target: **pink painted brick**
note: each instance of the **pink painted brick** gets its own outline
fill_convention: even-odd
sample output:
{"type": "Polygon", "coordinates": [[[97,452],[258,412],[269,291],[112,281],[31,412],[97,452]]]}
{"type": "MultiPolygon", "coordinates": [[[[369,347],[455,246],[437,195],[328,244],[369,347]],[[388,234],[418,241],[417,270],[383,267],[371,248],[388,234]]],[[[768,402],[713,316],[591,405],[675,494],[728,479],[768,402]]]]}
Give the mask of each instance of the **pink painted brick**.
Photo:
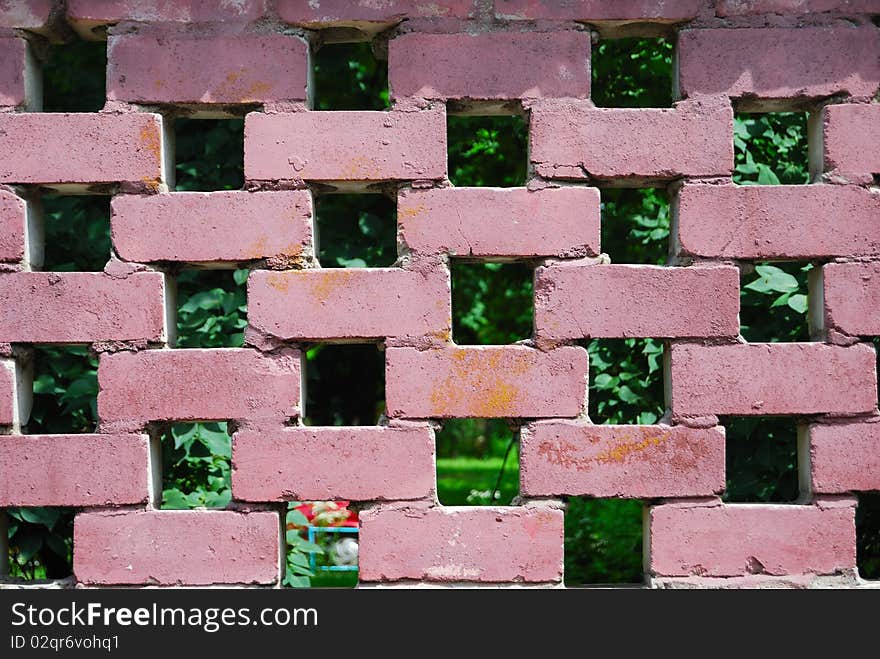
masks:
{"type": "Polygon", "coordinates": [[[821,185],[697,185],[684,185],[679,192],[677,208],[677,243],[679,253],[712,258],[751,259],[780,258],[824,258],[838,256],[867,256],[880,254],[880,223],[874,220],[880,216],[880,196],[857,186],[821,185]]]}
{"type": "Polygon", "coordinates": [[[736,337],[739,332],[739,270],[734,266],[690,267],[685,268],[641,265],[605,265],[570,263],[563,262],[536,269],[535,281],[535,328],[537,337],[552,340],[583,338],[660,337],[665,338],[699,337],[736,337]]]}
{"type": "Polygon", "coordinates": [[[747,16],[770,13],[796,15],[831,12],[852,15],[867,13],[876,13],[878,9],[877,0],[719,0],[716,9],[718,15],[723,17],[734,16],[747,16]]]}
{"type": "Polygon", "coordinates": [[[366,22],[396,22],[410,18],[468,18],[476,13],[476,0],[383,0],[379,2],[372,0],[321,0],[317,2],[305,2],[301,0],[278,0],[277,9],[280,17],[284,22],[314,26],[321,26],[329,24],[356,25],[366,22]]]}
{"type": "Polygon", "coordinates": [[[143,435],[79,434],[75,435],[14,435],[0,437],[0,472],[5,476],[0,481],[0,506],[60,506],[79,507],[146,503],[149,495],[148,437],[143,435]]]}
{"type": "Polygon", "coordinates": [[[402,191],[398,197],[398,225],[400,235],[410,249],[417,253],[491,257],[585,256],[598,254],[600,238],[600,200],[598,189],[582,187],[547,188],[535,191],[524,188],[480,188],[411,189],[402,191]]]}
{"type": "Polygon", "coordinates": [[[0,113],[0,153],[15,153],[17,157],[0,159],[0,183],[45,184],[72,184],[129,183],[141,188],[156,189],[162,177],[162,119],[160,115],[144,113],[110,114],[91,113],[69,114],[41,113],[0,113]]]}
{"type": "Polygon", "coordinates": [[[830,425],[811,424],[808,430],[811,473],[811,490],[815,493],[837,494],[852,491],[880,491],[880,423],[855,422],[830,425]]]}
{"type": "Polygon", "coordinates": [[[28,101],[33,97],[34,90],[30,89],[30,84],[28,68],[29,50],[28,43],[24,39],[12,37],[10,38],[0,38],[0,106],[10,106],[14,107],[29,105],[28,101]]]}
{"type": "Polygon", "coordinates": [[[495,0],[496,17],[507,19],[538,19],[615,21],[644,19],[653,22],[679,22],[694,18],[704,4],[701,0],[668,0],[661,2],[654,0],[615,0],[611,2],[604,0],[567,0],[563,2],[559,0],[495,0]]]}
{"type": "Polygon", "coordinates": [[[650,567],[652,574],[670,576],[741,576],[751,574],[781,575],[810,573],[829,574],[854,568],[856,560],[854,506],[837,506],[825,508],[802,505],[761,505],[757,504],[702,506],[672,504],[652,507],[650,511],[650,567]]]}
{"type": "Polygon", "coordinates": [[[232,485],[234,499],[243,501],[338,500],[401,500],[426,498],[434,493],[434,436],[430,426],[414,426],[396,427],[288,427],[261,431],[241,430],[233,437],[233,462],[232,485]]]}
{"type": "Polygon", "coordinates": [[[545,508],[502,507],[498,508],[454,507],[450,508],[380,508],[361,512],[359,574],[361,581],[383,581],[416,580],[443,582],[555,582],[561,580],[563,555],[563,514],[561,510],[545,508]]]}
{"type": "MultiPolygon", "coordinates": [[[[851,335],[880,335],[880,263],[875,262],[865,263],[827,263],[822,269],[824,313],[824,322],[826,326],[851,335]]],[[[875,217],[880,218],[880,213],[875,217]]]]}
{"type": "Polygon", "coordinates": [[[707,97],[694,101],[680,102],[672,109],[610,109],[594,108],[589,102],[567,101],[544,101],[532,107],[530,137],[530,157],[538,174],[549,178],[644,179],[666,179],[684,176],[729,176],[733,166],[733,148],[732,139],[733,113],[728,101],[719,97],[707,97]]]}
{"type": "Polygon", "coordinates": [[[25,238],[27,211],[25,200],[10,192],[0,189],[0,262],[20,262],[24,258],[25,250],[25,238]]]}
{"type": "Polygon", "coordinates": [[[875,94],[880,84],[880,36],[874,27],[800,27],[795,28],[723,29],[706,29],[684,30],[679,33],[678,50],[680,92],[684,97],[699,94],[725,94],[731,97],[747,97],[765,99],[812,99],[842,94],[858,97],[869,97],[875,94]]]}
{"type": "Polygon", "coordinates": [[[300,391],[300,358],[298,353],[269,356],[253,350],[234,349],[199,349],[147,350],[134,353],[124,352],[101,355],[98,372],[100,391],[98,397],[98,414],[102,423],[139,427],[150,421],[172,420],[179,421],[243,419],[283,419],[298,414],[300,391]]]}
{"type": "Polygon", "coordinates": [[[389,84],[393,98],[415,97],[431,99],[510,99],[552,97],[588,98],[590,90],[590,34],[582,31],[558,31],[551,33],[529,32],[504,32],[469,34],[440,34],[408,33],[389,41],[389,84]]]}
{"type": "Polygon", "coordinates": [[[107,83],[108,98],[136,102],[181,103],[259,103],[290,100],[305,100],[309,73],[309,51],[306,42],[298,36],[280,34],[182,35],[134,33],[111,37],[109,41],[107,83]]]}
{"type": "Polygon", "coordinates": [[[196,511],[145,511],[84,513],[76,516],[74,527],[74,573],[78,582],[93,585],[199,585],[222,584],[272,584],[277,582],[279,574],[280,534],[281,523],[277,512],[196,511]]]}
{"type": "Polygon", "coordinates": [[[249,326],[260,332],[284,339],[308,340],[430,336],[446,340],[452,331],[449,272],[441,266],[423,272],[391,268],[337,268],[278,272],[253,271],[248,280],[249,326]]]}
{"type": "MultiPolygon", "coordinates": [[[[8,360],[0,360],[0,426],[11,426],[18,421],[17,416],[17,382],[16,365],[14,361],[8,360]]],[[[0,443],[0,450],[2,450],[2,443],[0,443]]]]}
{"type": "Polygon", "coordinates": [[[700,429],[683,427],[632,425],[595,425],[577,422],[541,421],[524,428],[521,434],[520,453],[521,495],[543,497],[563,495],[600,497],[650,498],[710,496],[721,493],[725,486],[725,433],[722,427],[700,429]]]}
{"type": "Polygon", "coordinates": [[[877,408],[877,374],[873,347],[862,344],[845,347],[815,343],[769,343],[707,346],[697,345],[673,345],[671,349],[671,389],[673,413],[681,415],[781,415],[822,413],[841,414],[871,412],[877,408]]]}
{"type": "Polygon", "coordinates": [[[0,0],[0,28],[13,28],[37,31],[42,31],[48,22],[54,5],[54,0],[0,0]]]}
{"type": "Polygon", "coordinates": [[[823,158],[821,163],[813,163],[814,174],[819,173],[820,168],[833,176],[845,178],[857,183],[871,183],[874,174],[880,174],[880,103],[859,105],[852,104],[827,106],[822,111],[821,123],[823,150],[823,158]]]}
{"type": "Polygon", "coordinates": [[[141,272],[118,278],[102,273],[9,272],[0,274],[0,307],[17,311],[0,316],[0,342],[21,343],[87,343],[103,341],[163,341],[165,337],[164,318],[163,274],[154,272],[141,272]]]}
{"type": "Polygon", "coordinates": [[[203,0],[67,0],[66,18],[79,30],[85,32],[90,31],[95,27],[127,21],[150,23],[192,23],[207,22],[246,23],[260,18],[266,12],[266,0],[239,0],[220,2],[214,2],[203,0]]]}
{"type": "Polygon", "coordinates": [[[562,347],[545,353],[526,346],[453,347],[420,351],[413,348],[387,348],[386,353],[386,397],[387,413],[390,417],[441,418],[463,417],[496,418],[574,417],[581,413],[585,404],[588,367],[587,351],[579,347],[562,347]]]}
{"type": "Polygon", "coordinates": [[[317,111],[271,114],[251,113],[246,116],[244,171],[247,180],[292,179],[338,181],[370,181],[443,178],[446,173],[446,125],[445,110],[415,112],[343,111],[317,111]]]}
{"type": "Polygon", "coordinates": [[[238,191],[206,192],[177,192],[146,196],[120,195],[113,197],[111,222],[113,242],[119,256],[127,261],[142,262],[166,261],[207,262],[242,261],[275,257],[293,260],[312,250],[312,201],[309,191],[294,191],[250,192],[238,191]]]}

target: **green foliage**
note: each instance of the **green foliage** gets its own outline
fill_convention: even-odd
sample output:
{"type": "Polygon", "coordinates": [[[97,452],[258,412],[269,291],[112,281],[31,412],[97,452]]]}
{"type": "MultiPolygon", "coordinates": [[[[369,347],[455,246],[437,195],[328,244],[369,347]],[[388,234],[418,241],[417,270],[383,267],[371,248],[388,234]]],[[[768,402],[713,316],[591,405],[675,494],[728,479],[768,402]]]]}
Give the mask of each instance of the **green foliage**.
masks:
{"type": "Polygon", "coordinates": [[[8,524],[9,554],[9,576],[28,580],[65,578],[71,574],[72,552],[73,511],[67,509],[46,507],[33,507],[31,508],[10,508],[6,510],[8,524]]]}
{"type": "Polygon", "coordinates": [[[733,179],[736,184],[803,184],[809,182],[807,130],[807,115],[803,113],[771,113],[767,114],[736,114],[734,124],[735,165],[733,179]]]}
{"type": "Polygon", "coordinates": [[[874,580],[880,579],[880,493],[860,493],[856,515],[857,545],[857,563],[859,574],[862,578],[874,580]]]}
{"type": "Polygon", "coordinates": [[[392,265],[397,259],[396,226],[396,204],[385,195],[371,194],[333,194],[318,197],[316,201],[316,219],[319,247],[318,258],[322,267],[382,267],[392,265]]]}
{"type": "Polygon", "coordinates": [[[733,417],[720,420],[726,431],[726,489],[722,499],[733,502],[789,502],[795,500],[799,493],[797,458],[797,432],[795,424],[791,419],[772,417],[733,417]]]}
{"type": "Polygon", "coordinates": [[[380,62],[375,58],[370,43],[344,43],[340,44],[325,44],[313,55],[314,67],[314,86],[315,110],[385,110],[390,106],[387,73],[387,62],[380,62]]]}
{"type": "Polygon", "coordinates": [[[609,188],[601,190],[601,239],[602,251],[610,256],[613,263],[647,264],[661,265],[666,263],[670,223],[669,202],[665,191],[651,188],[634,189],[624,188],[609,188]]]}
{"type": "Polygon", "coordinates": [[[565,582],[567,586],[609,583],[641,583],[643,579],[642,554],[642,502],[637,500],[570,498],[567,504],[565,518],[565,582]]]}
{"type": "Polygon", "coordinates": [[[304,422],[308,425],[374,425],[384,411],[384,356],[374,344],[333,345],[321,344],[308,349],[306,356],[306,401],[304,422]]]}
{"type": "Polygon", "coordinates": [[[627,38],[601,41],[593,49],[591,65],[592,74],[591,95],[593,102],[599,107],[622,107],[629,108],[652,107],[668,107],[672,105],[673,72],[672,67],[673,43],[664,39],[627,38]]]}
{"type": "Polygon", "coordinates": [[[108,197],[94,196],[69,196],[47,195],[42,197],[44,241],[44,262],[41,269],[45,271],[82,271],[97,272],[103,270],[111,254],[110,221],[110,205],[108,197]]]}
{"type": "Polygon", "coordinates": [[[604,339],[591,341],[588,345],[590,368],[589,416],[594,423],[627,424],[653,424],[662,416],[665,408],[662,373],[663,343],[654,339],[604,339]]]}
{"type": "Polygon", "coordinates": [[[245,286],[249,271],[244,269],[234,271],[210,270],[187,270],[180,273],[176,279],[178,300],[177,317],[177,346],[189,348],[228,347],[241,347],[243,343],[247,309],[245,286]]]}
{"type": "Polygon", "coordinates": [[[94,112],[102,109],[105,103],[105,86],[107,61],[106,42],[77,40],[66,44],[52,46],[49,51],[49,57],[43,68],[43,111],[48,112],[94,112]]]}
{"type": "Polygon", "coordinates": [[[162,433],[161,440],[162,444],[163,478],[162,509],[188,509],[200,507],[215,508],[224,508],[231,500],[230,472],[231,450],[231,439],[225,422],[173,424],[162,433]]]}
{"type": "Polygon", "coordinates": [[[808,341],[810,336],[807,321],[807,305],[808,274],[813,264],[786,263],[770,264],[763,263],[755,266],[755,272],[742,278],[740,319],[742,336],[751,342],[808,341]]]}
{"type": "Polygon", "coordinates": [[[179,118],[174,119],[176,191],[212,191],[241,189],[244,182],[243,163],[244,121],[240,119],[215,120],[179,118]]]}
{"type": "Polygon", "coordinates": [[[54,434],[94,432],[97,420],[96,400],[98,391],[97,372],[97,360],[84,345],[64,347],[34,347],[34,367],[33,404],[27,431],[32,434],[54,434]]]}
{"type": "Polygon", "coordinates": [[[452,279],[453,337],[459,345],[480,344],[507,344],[531,337],[533,325],[533,271],[529,265],[520,263],[468,263],[453,259],[451,263],[452,279]]]}
{"type": "Polygon", "coordinates": [[[528,123],[520,116],[493,116],[483,117],[461,116],[448,116],[447,121],[448,158],[449,180],[456,186],[485,186],[508,187],[524,185],[527,173],[528,123]]]}

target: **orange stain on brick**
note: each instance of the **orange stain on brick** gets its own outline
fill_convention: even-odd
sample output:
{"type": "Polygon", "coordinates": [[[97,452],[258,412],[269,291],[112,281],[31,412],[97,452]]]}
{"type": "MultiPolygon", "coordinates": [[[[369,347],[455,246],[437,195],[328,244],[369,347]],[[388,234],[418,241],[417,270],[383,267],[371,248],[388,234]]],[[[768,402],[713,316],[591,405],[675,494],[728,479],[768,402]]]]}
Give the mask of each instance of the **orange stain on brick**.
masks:
{"type": "Polygon", "coordinates": [[[315,300],[322,304],[326,303],[331,295],[337,290],[345,287],[350,283],[353,278],[355,273],[349,270],[343,269],[328,269],[327,271],[314,274],[310,285],[310,291],[315,300]]]}
{"type": "Polygon", "coordinates": [[[422,204],[408,207],[398,207],[398,219],[414,219],[428,210],[426,206],[422,204]]]}
{"type": "Polygon", "coordinates": [[[290,275],[279,273],[272,273],[267,276],[267,284],[274,289],[282,293],[286,293],[288,291],[290,284],[290,275]]]}
{"type": "Polygon", "coordinates": [[[161,141],[158,128],[152,121],[142,127],[140,133],[140,140],[142,144],[155,158],[157,165],[161,165],[161,158],[162,152],[161,141]]]}
{"type": "Polygon", "coordinates": [[[453,412],[478,417],[500,417],[521,415],[516,408],[521,396],[520,388],[511,381],[511,376],[518,376],[527,372],[532,365],[530,356],[519,351],[456,349],[451,354],[449,373],[441,384],[432,391],[431,398],[435,416],[453,412]],[[463,389],[461,383],[469,383],[463,389]]]}
{"type": "Polygon", "coordinates": [[[631,458],[638,457],[644,457],[646,451],[662,444],[671,438],[672,433],[668,431],[654,435],[650,435],[639,440],[632,441],[625,437],[610,447],[592,456],[579,456],[584,445],[576,445],[570,442],[554,442],[550,441],[542,442],[538,449],[538,454],[546,459],[549,463],[568,468],[574,468],[581,471],[591,469],[595,464],[622,463],[631,458]]]}

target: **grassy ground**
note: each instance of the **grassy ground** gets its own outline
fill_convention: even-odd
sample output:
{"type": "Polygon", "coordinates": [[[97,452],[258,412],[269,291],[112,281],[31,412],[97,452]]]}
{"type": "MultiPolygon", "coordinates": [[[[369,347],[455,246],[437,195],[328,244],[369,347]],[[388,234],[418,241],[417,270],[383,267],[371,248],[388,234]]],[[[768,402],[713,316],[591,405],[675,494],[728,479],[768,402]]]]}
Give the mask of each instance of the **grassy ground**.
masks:
{"type": "MultiPolygon", "coordinates": [[[[502,464],[502,457],[491,457],[484,459],[457,457],[459,458],[437,458],[438,497],[443,505],[488,505],[490,493],[494,489],[502,464]],[[480,495],[472,492],[485,493],[480,495]]],[[[515,455],[510,455],[504,469],[499,489],[499,493],[494,503],[501,505],[509,505],[512,499],[519,493],[519,465],[515,455]]]]}

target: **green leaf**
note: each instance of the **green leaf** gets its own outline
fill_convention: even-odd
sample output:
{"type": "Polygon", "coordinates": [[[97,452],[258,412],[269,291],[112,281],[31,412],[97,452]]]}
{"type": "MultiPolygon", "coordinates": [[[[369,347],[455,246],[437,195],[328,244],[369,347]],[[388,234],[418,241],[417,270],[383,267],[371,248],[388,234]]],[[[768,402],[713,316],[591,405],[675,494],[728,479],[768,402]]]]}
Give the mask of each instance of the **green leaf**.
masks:
{"type": "Polygon", "coordinates": [[[808,308],[808,296],[801,294],[790,295],[788,302],[788,306],[797,312],[802,314],[807,312],[808,308]]]}
{"type": "Polygon", "coordinates": [[[233,272],[233,278],[236,284],[240,286],[246,284],[250,271],[247,269],[238,269],[233,272]]]}
{"type": "Polygon", "coordinates": [[[290,575],[286,575],[284,582],[288,585],[295,588],[307,588],[311,586],[311,580],[307,577],[298,576],[290,575]]]}
{"type": "Polygon", "coordinates": [[[772,265],[758,265],[755,269],[760,278],[748,284],[744,288],[758,292],[765,293],[771,292],[786,293],[790,293],[798,290],[798,283],[795,277],[772,265]]]}
{"type": "Polygon", "coordinates": [[[292,524],[298,526],[309,526],[309,520],[301,511],[293,509],[287,512],[286,521],[288,524],[292,524]]]}
{"type": "Polygon", "coordinates": [[[22,520],[29,523],[41,525],[51,530],[61,515],[61,511],[56,508],[38,507],[40,508],[20,508],[19,512],[22,520]]]}
{"type": "Polygon", "coordinates": [[[18,558],[20,563],[28,563],[39,551],[43,545],[43,536],[35,533],[29,533],[21,537],[16,538],[16,546],[18,550],[18,558]]]}
{"type": "Polygon", "coordinates": [[[176,488],[163,490],[163,508],[174,509],[189,509],[190,507],[189,501],[184,493],[176,488]]]}
{"type": "Polygon", "coordinates": [[[757,183],[760,185],[779,185],[780,181],[774,172],[766,165],[762,164],[758,164],[758,176],[757,183]]]}

